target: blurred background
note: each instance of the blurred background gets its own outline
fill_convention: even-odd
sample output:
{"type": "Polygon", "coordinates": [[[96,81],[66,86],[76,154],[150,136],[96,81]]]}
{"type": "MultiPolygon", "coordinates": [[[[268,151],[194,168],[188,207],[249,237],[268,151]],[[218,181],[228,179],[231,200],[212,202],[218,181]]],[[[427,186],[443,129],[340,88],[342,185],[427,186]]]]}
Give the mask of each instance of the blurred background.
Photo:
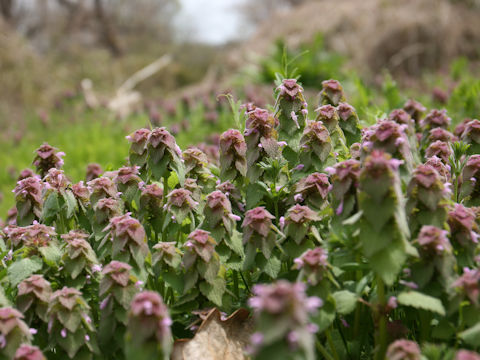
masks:
{"type": "Polygon", "coordinates": [[[480,53],[480,0],[148,0],[0,0],[0,218],[14,204],[11,191],[21,170],[31,166],[34,150],[45,141],[65,152],[65,171],[75,182],[84,178],[86,165],[95,161],[105,169],[117,168],[125,162],[129,146],[124,137],[137,128],[148,126],[166,126],[175,135],[181,147],[203,142],[204,149],[216,142],[220,132],[233,125],[233,116],[225,98],[217,95],[231,93],[240,103],[253,102],[260,106],[272,105],[275,74],[281,72],[300,79],[308,94],[310,108],[315,109],[316,96],[323,80],[334,78],[342,82],[351,104],[355,106],[362,120],[367,123],[403,104],[407,98],[414,97],[430,108],[446,108],[455,123],[480,116],[478,64],[480,53]]]}

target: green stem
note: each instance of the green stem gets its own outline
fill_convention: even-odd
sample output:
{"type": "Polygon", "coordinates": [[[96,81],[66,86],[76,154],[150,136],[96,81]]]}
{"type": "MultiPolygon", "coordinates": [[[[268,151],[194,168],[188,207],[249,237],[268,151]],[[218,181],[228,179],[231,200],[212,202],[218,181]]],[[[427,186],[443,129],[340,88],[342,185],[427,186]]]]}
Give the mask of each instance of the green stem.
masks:
{"type": "Polygon", "coordinates": [[[427,342],[429,337],[430,329],[430,318],[429,314],[425,311],[420,310],[419,312],[420,324],[421,325],[420,330],[420,337],[421,343],[427,342]]]}
{"type": "Polygon", "coordinates": [[[238,271],[233,270],[232,272],[233,278],[233,289],[234,293],[238,299],[239,297],[239,286],[238,275],[238,271]]]}
{"type": "Polygon", "coordinates": [[[330,331],[331,330],[326,330],[325,333],[327,340],[328,343],[331,350],[333,354],[333,358],[336,360],[339,360],[340,358],[336,350],[335,345],[331,336],[330,331]]]}
{"type": "Polygon", "coordinates": [[[326,360],[334,360],[334,359],[328,352],[322,344],[317,339],[316,344],[317,350],[323,355],[326,360]]]}
{"type": "Polygon", "coordinates": [[[381,313],[379,314],[377,334],[376,343],[376,349],[375,360],[384,360],[386,351],[387,343],[387,321],[386,316],[383,310],[386,304],[385,291],[385,286],[383,280],[378,275],[377,280],[377,295],[380,309],[381,313]]]}

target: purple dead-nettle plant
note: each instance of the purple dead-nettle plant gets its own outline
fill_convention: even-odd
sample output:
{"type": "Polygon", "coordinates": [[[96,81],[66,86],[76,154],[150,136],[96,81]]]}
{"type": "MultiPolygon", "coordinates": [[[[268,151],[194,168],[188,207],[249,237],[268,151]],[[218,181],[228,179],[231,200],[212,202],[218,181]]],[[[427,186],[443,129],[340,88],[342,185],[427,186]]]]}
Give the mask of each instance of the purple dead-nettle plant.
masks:
{"type": "Polygon", "coordinates": [[[125,336],[126,348],[126,358],[135,358],[139,352],[144,354],[145,358],[157,359],[161,359],[165,360],[169,359],[173,341],[170,327],[172,323],[168,310],[161,297],[158,293],[151,291],[143,291],[135,296],[131,304],[128,316],[128,321],[127,332],[125,336]]]}
{"type": "Polygon", "coordinates": [[[18,290],[16,302],[16,305],[19,310],[27,316],[28,322],[31,324],[34,317],[38,316],[42,321],[47,322],[46,313],[52,292],[50,283],[41,275],[32,275],[18,284],[18,290]]]}
{"type": "Polygon", "coordinates": [[[116,186],[113,180],[108,177],[104,176],[92,180],[87,183],[88,188],[90,192],[90,201],[93,207],[98,201],[103,198],[118,198],[118,191],[116,186]]]}
{"type": "Polygon", "coordinates": [[[480,360],[480,354],[476,352],[472,351],[464,350],[462,349],[458,351],[455,356],[455,360],[480,360]]]}
{"type": "Polygon", "coordinates": [[[349,150],[350,158],[354,160],[358,160],[359,161],[361,157],[362,145],[360,142],[356,142],[351,145],[349,150]]]}
{"type": "Polygon", "coordinates": [[[124,345],[113,341],[115,334],[124,335],[127,323],[127,314],[134,296],[139,290],[136,284],[139,280],[131,274],[132,267],[125,263],[114,260],[105,266],[102,271],[102,279],[99,286],[99,307],[100,311],[99,336],[99,341],[102,346],[107,345],[120,348],[124,345]],[[111,320],[115,317],[115,321],[111,320]]]}
{"type": "Polygon", "coordinates": [[[345,98],[343,88],[340,83],[336,80],[330,79],[331,80],[326,80],[322,82],[322,89],[320,93],[320,105],[328,105],[339,106],[340,102],[345,102],[345,98]]]}
{"type": "Polygon", "coordinates": [[[331,175],[330,180],[332,185],[332,189],[331,191],[333,199],[332,205],[337,216],[338,216],[344,219],[356,212],[357,206],[357,195],[358,179],[360,172],[360,161],[350,159],[336,164],[333,167],[324,169],[331,175]]]}
{"type": "Polygon", "coordinates": [[[62,259],[64,268],[72,279],[76,279],[79,275],[82,275],[82,279],[88,279],[93,273],[91,269],[95,265],[99,264],[96,254],[87,240],[89,235],[80,231],[72,231],[67,234],[62,235],[61,237],[65,242],[65,251],[62,259]]]}
{"type": "Polygon", "coordinates": [[[41,255],[44,259],[49,257],[49,248],[55,248],[56,251],[58,251],[58,243],[56,237],[56,233],[55,228],[44,225],[37,223],[33,223],[35,224],[25,227],[25,231],[22,236],[22,242],[23,246],[22,248],[23,256],[26,257],[36,255],[41,255]]]}
{"type": "Polygon", "coordinates": [[[7,226],[3,228],[3,237],[4,241],[7,240],[6,243],[9,247],[14,249],[19,247],[23,245],[23,236],[27,230],[27,228],[25,227],[19,227],[15,225],[7,225],[7,226]]]}
{"type": "Polygon", "coordinates": [[[393,121],[387,120],[383,120],[372,126],[368,130],[364,132],[362,149],[364,153],[364,157],[368,155],[373,149],[380,150],[390,154],[394,158],[404,160],[402,168],[407,172],[407,174],[411,172],[413,167],[413,158],[412,151],[410,148],[410,143],[405,131],[407,127],[406,125],[400,125],[393,121]]]}
{"type": "Polygon", "coordinates": [[[16,351],[13,360],[46,360],[46,358],[43,354],[41,350],[36,346],[32,346],[27,344],[21,344],[16,351]]]}
{"type": "Polygon", "coordinates": [[[268,358],[267,353],[271,347],[280,348],[290,354],[292,358],[315,359],[314,347],[316,327],[310,320],[310,316],[315,313],[323,303],[319,297],[306,297],[306,285],[302,283],[291,283],[285,280],[279,280],[272,284],[255,285],[253,289],[254,296],[249,299],[249,304],[254,312],[255,331],[250,340],[250,351],[258,358],[268,358]]]}
{"type": "Polygon", "coordinates": [[[468,150],[468,154],[478,154],[480,151],[480,121],[476,119],[469,121],[465,124],[465,128],[461,135],[461,140],[468,144],[470,144],[470,148],[468,150]]]}
{"type": "Polygon", "coordinates": [[[432,156],[426,160],[425,165],[428,165],[434,168],[438,173],[442,182],[446,185],[451,184],[451,169],[450,165],[444,163],[440,158],[436,156],[432,156]]]}
{"type": "Polygon", "coordinates": [[[185,251],[182,260],[182,264],[186,271],[184,278],[184,295],[196,285],[197,285],[201,293],[210,301],[218,306],[222,305],[222,298],[226,287],[224,278],[220,276],[219,272],[221,264],[219,256],[215,249],[217,244],[208,231],[198,229],[189,234],[188,238],[184,245],[185,251]]]}
{"type": "Polygon", "coordinates": [[[411,117],[415,122],[417,131],[420,129],[420,121],[422,118],[427,109],[420,103],[412,99],[410,99],[404,104],[403,108],[411,117]]]}
{"type": "Polygon", "coordinates": [[[232,181],[240,177],[245,177],[247,172],[247,162],[246,158],[247,146],[244,137],[238,130],[230,129],[223,133],[220,138],[220,156],[221,178],[224,180],[228,180],[232,181]]]}
{"type": "MultiPolygon", "coordinates": [[[[393,158],[388,154],[375,149],[365,160],[359,179],[358,205],[362,213],[362,219],[360,223],[360,240],[365,257],[369,260],[370,265],[380,280],[389,285],[393,283],[407,257],[407,252],[413,254],[415,250],[408,241],[410,234],[406,217],[404,202],[398,170],[401,161],[393,158]],[[388,242],[384,237],[385,232],[389,234],[388,242]],[[385,262],[386,257],[392,261],[385,262]]],[[[380,303],[385,299],[379,299],[380,303]]]]}
{"type": "Polygon", "coordinates": [[[475,212],[471,209],[466,207],[461,204],[455,204],[453,208],[448,214],[448,224],[450,229],[452,245],[457,253],[457,259],[460,267],[473,266],[474,264],[474,258],[476,249],[478,246],[479,229],[476,220],[475,212]]]}
{"type": "Polygon", "coordinates": [[[95,220],[99,225],[103,225],[105,226],[99,230],[103,230],[108,223],[113,217],[120,216],[122,213],[122,206],[120,200],[115,198],[102,198],[97,202],[93,208],[95,212],[95,220]]]}
{"type": "Polygon", "coordinates": [[[281,84],[277,89],[278,93],[275,106],[275,116],[279,119],[278,132],[280,141],[286,141],[288,148],[297,153],[299,149],[299,139],[301,136],[307,120],[307,104],[303,95],[303,89],[296,79],[284,79],[281,84]]]}
{"type": "Polygon", "coordinates": [[[447,208],[450,196],[448,185],[444,184],[438,172],[431,165],[419,165],[414,171],[407,189],[407,194],[408,200],[406,206],[406,210],[409,221],[410,228],[413,234],[416,234],[420,227],[424,225],[433,225],[439,228],[445,228],[448,210],[447,208]]]}
{"type": "Polygon", "coordinates": [[[251,270],[256,266],[273,278],[275,278],[278,274],[280,264],[279,255],[274,252],[275,247],[278,247],[277,238],[272,221],[275,217],[271,214],[263,207],[258,207],[249,210],[245,213],[245,217],[242,224],[243,232],[243,243],[245,247],[245,255],[244,270],[251,270]],[[266,266],[268,259],[272,263],[279,266],[266,266]]]}
{"type": "Polygon", "coordinates": [[[452,247],[447,237],[448,231],[439,228],[431,225],[424,225],[421,229],[417,238],[416,242],[420,248],[422,255],[429,257],[441,256],[445,254],[450,254],[452,251],[452,247]]]}
{"type": "Polygon", "coordinates": [[[361,137],[361,128],[358,116],[355,109],[349,103],[341,102],[336,109],[339,116],[339,125],[343,132],[346,138],[347,142],[347,146],[351,146],[352,144],[360,141],[361,137]]]}
{"type": "Polygon", "coordinates": [[[326,167],[334,165],[336,158],[331,138],[327,129],[321,121],[310,121],[305,128],[302,136],[300,140],[300,163],[304,165],[302,171],[307,172],[313,168],[315,171],[321,171],[326,167]]]}
{"type": "Polygon", "coordinates": [[[65,153],[56,151],[59,150],[51,146],[45,143],[36,150],[36,155],[33,161],[33,164],[36,168],[38,173],[43,177],[45,176],[49,169],[53,168],[60,169],[63,165],[63,161],[62,157],[65,156],[65,153]]]}
{"type": "Polygon", "coordinates": [[[165,208],[168,212],[168,221],[173,223],[182,224],[184,220],[188,217],[193,220],[193,211],[198,209],[198,202],[193,199],[190,191],[186,189],[180,188],[171,191],[167,196],[167,200],[165,208]]]}
{"type": "Polygon", "coordinates": [[[471,303],[477,307],[479,307],[480,303],[480,271],[478,268],[472,269],[465,267],[463,269],[463,273],[452,285],[452,287],[456,288],[462,295],[467,297],[471,303]]]}
{"type": "Polygon", "coordinates": [[[185,173],[187,177],[194,179],[202,186],[213,187],[215,182],[215,179],[209,168],[210,166],[207,155],[203,151],[196,147],[191,147],[183,152],[183,156],[185,168],[185,173]]]}
{"type": "Polygon", "coordinates": [[[141,192],[139,200],[139,213],[142,220],[146,220],[152,223],[156,224],[160,222],[163,211],[162,207],[163,201],[163,189],[156,183],[146,185],[142,184],[141,183],[142,187],[140,188],[141,192]]]}
{"type": "Polygon", "coordinates": [[[128,167],[123,167],[118,170],[114,178],[114,182],[115,182],[119,191],[123,194],[131,189],[136,191],[139,187],[138,184],[142,181],[138,174],[140,174],[139,170],[139,166],[130,166],[128,167]]]}
{"type": "Polygon", "coordinates": [[[473,119],[469,118],[465,118],[465,119],[456,125],[453,132],[458,138],[462,138],[462,135],[466,128],[466,125],[473,119]]]}
{"type": "Polygon", "coordinates": [[[111,219],[109,224],[104,230],[110,230],[109,234],[105,239],[111,239],[111,250],[112,258],[129,263],[133,259],[136,266],[140,269],[142,269],[144,264],[145,258],[149,254],[149,249],[147,245],[146,233],[141,223],[136,219],[131,217],[129,213],[124,215],[115,217],[111,219]]]}
{"type": "Polygon", "coordinates": [[[327,273],[329,265],[328,262],[328,254],[326,250],[318,247],[313,249],[308,250],[299,257],[294,260],[294,268],[300,270],[298,278],[300,280],[306,280],[310,286],[315,286],[319,284],[325,277],[327,273]]]}
{"type": "Polygon", "coordinates": [[[327,174],[321,173],[316,173],[311,174],[304,178],[299,180],[295,187],[294,201],[297,203],[304,204],[315,210],[319,211],[324,209],[328,203],[328,195],[332,188],[327,174]]]}
{"type": "Polygon", "coordinates": [[[95,330],[94,325],[89,319],[91,319],[90,309],[79,290],[72,288],[65,287],[54,292],[51,297],[47,313],[48,323],[47,330],[49,337],[49,343],[51,347],[55,347],[59,353],[64,351],[69,358],[74,358],[77,353],[87,352],[88,353],[94,353],[96,349],[95,338],[94,334],[95,330]]]}
{"type": "Polygon", "coordinates": [[[404,339],[399,339],[389,345],[386,356],[387,359],[392,360],[421,360],[422,358],[420,348],[416,342],[404,339]]]}
{"type": "Polygon", "coordinates": [[[153,129],[149,135],[147,142],[148,156],[148,166],[155,180],[159,180],[163,177],[165,183],[168,176],[167,171],[176,173],[180,184],[183,185],[184,177],[184,167],[181,150],[177,144],[174,137],[163,127],[153,129]]]}
{"type": "Polygon", "coordinates": [[[65,190],[70,184],[70,182],[65,175],[63,170],[59,170],[55,168],[50,168],[52,169],[49,169],[44,179],[45,183],[45,188],[48,190],[53,190],[58,192],[65,191],[65,190]]]}
{"type": "Polygon", "coordinates": [[[30,225],[36,218],[40,218],[42,213],[42,208],[43,202],[42,193],[44,185],[37,175],[23,179],[17,182],[17,184],[14,190],[17,212],[17,221],[18,225],[30,225]]]}
{"type": "Polygon", "coordinates": [[[131,143],[129,153],[129,159],[131,164],[137,165],[141,167],[146,164],[147,158],[147,149],[146,147],[148,139],[150,135],[150,130],[143,128],[135,131],[131,134],[126,137],[129,142],[131,143]]]}
{"type": "Polygon", "coordinates": [[[435,156],[436,156],[442,160],[445,164],[449,164],[449,159],[452,153],[452,151],[450,145],[446,142],[442,142],[444,141],[437,140],[429,145],[426,149],[425,152],[425,157],[428,158],[435,156]]]}
{"type": "MultiPolygon", "coordinates": [[[[192,178],[186,178],[184,184],[183,188],[189,191],[190,191],[192,199],[198,203],[198,204],[194,205],[199,207],[194,210],[200,210],[201,206],[203,206],[204,198],[203,193],[204,195],[204,187],[198,184],[197,180],[192,178]]],[[[211,183],[206,186],[209,187],[213,184],[211,183]]]]}
{"type": "Polygon", "coordinates": [[[339,125],[339,121],[340,119],[338,114],[336,108],[331,105],[324,105],[314,110],[317,114],[316,121],[322,123],[328,131],[334,148],[336,151],[341,152],[348,153],[346,146],[346,140],[343,132],[339,125]]]}
{"type": "Polygon", "coordinates": [[[29,343],[32,337],[29,328],[23,319],[24,317],[22,313],[11,307],[2,307],[0,310],[0,357],[7,359],[12,359],[17,348],[23,343],[29,343]]]}
{"type": "Polygon", "coordinates": [[[83,206],[84,210],[86,208],[85,207],[89,201],[90,195],[90,193],[87,187],[84,183],[83,181],[79,181],[78,183],[72,184],[71,189],[73,194],[77,200],[79,205],[83,206]]]}
{"type": "Polygon", "coordinates": [[[219,190],[225,194],[230,201],[234,210],[239,213],[244,213],[245,209],[243,201],[242,194],[238,188],[235,185],[228,181],[221,183],[219,183],[216,187],[216,189],[219,190]]]}
{"type": "Polygon", "coordinates": [[[420,122],[420,125],[423,131],[428,132],[434,128],[440,128],[447,129],[451,122],[451,118],[447,114],[446,110],[438,110],[434,109],[427,114],[420,122]]]}
{"type": "Polygon", "coordinates": [[[161,242],[153,246],[152,263],[154,266],[158,264],[161,269],[167,268],[177,269],[181,263],[183,253],[176,246],[176,242],[161,242]]]}
{"type": "Polygon", "coordinates": [[[438,140],[449,143],[455,141],[456,139],[455,135],[453,134],[449,131],[445,129],[440,127],[435,127],[437,128],[432,128],[429,132],[427,140],[430,143],[434,142],[438,140]]]}
{"type": "Polygon", "coordinates": [[[461,179],[460,196],[464,203],[470,206],[480,206],[480,155],[473,155],[469,157],[462,171],[461,179]]]}
{"type": "Polygon", "coordinates": [[[313,247],[313,241],[308,238],[316,224],[322,218],[314,211],[308,207],[297,204],[288,210],[285,216],[285,227],[283,231],[287,237],[286,241],[282,245],[287,251],[288,257],[295,258],[305,251],[305,248],[309,248],[313,247]]]}
{"type": "Polygon", "coordinates": [[[276,139],[277,135],[275,127],[278,122],[271,113],[264,109],[256,108],[247,113],[246,126],[244,134],[247,147],[246,157],[247,159],[247,177],[253,182],[257,180],[262,174],[262,169],[257,166],[257,162],[261,161],[264,157],[268,156],[265,144],[269,139],[276,139]]]}
{"type": "Polygon", "coordinates": [[[96,163],[91,163],[87,165],[85,180],[87,182],[91,181],[92,180],[101,176],[103,172],[102,166],[96,163]]]}
{"type": "MultiPolygon", "coordinates": [[[[19,175],[17,179],[17,181],[20,181],[27,178],[31,177],[36,176],[36,175],[32,169],[27,168],[23,170],[22,170],[19,175]]],[[[37,176],[39,176],[38,174],[37,176]]]]}

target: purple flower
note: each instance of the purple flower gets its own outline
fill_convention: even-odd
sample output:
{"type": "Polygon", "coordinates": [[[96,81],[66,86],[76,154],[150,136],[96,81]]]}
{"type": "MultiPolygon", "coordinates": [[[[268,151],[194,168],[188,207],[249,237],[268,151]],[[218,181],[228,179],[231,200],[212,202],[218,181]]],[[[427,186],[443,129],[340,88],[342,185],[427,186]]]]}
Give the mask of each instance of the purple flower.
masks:
{"type": "Polygon", "coordinates": [[[415,342],[403,339],[400,339],[390,344],[387,350],[386,358],[390,360],[421,360],[421,354],[420,349],[417,343],[415,342]]]}
{"type": "Polygon", "coordinates": [[[63,328],[60,333],[62,337],[62,338],[66,338],[67,336],[67,330],[64,328],[63,328]]]}
{"type": "Polygon", "coordinates": [[[298,94],[303,92],[303,88],[298,84],[296,79],[284,79],[281,85],[276,89],[280,91],[280,96],[284,97],[290,100],[294,100],[297,96],[298,94]]]}

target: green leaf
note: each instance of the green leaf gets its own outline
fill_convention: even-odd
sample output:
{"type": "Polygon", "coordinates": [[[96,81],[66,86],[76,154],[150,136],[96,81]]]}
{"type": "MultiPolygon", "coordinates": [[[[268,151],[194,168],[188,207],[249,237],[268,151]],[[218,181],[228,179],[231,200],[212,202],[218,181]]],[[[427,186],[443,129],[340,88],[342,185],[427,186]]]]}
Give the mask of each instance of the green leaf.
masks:
{"type": "Polygon", "coordinates": [[[355,310],[356,305],[357,301],[357,295],[347,290],[341,290],[343,291],[338,291],[332,294],[332,295],[335,300],[336,306],[336,310],[339,314],[346,315],[350,313],[355,310]]]}
{"type": "Polygon", "coordinates": [[[281,269],[281,262],[276,256],[272,255],[270,258],[266,259],[263,255],[259,254],[258,256],[257,254],[257,260],[259,268],[268,275],[272,278],[276,278],[281,269]]]}
{"type": "Polygon", "coordinates": [[[421,309],[437,313],[443,316],[446,314],[444,306],[440,300],[431,296],[423,294],[419,292],[413,291],[407,291],[399,294],[397,298],[399,304],[406,306],[410,306],[417,309],[421,309]]]}
{"type": "Polygon", "coordinates": [[[43,205],[43,209],[42,211],[41,218],[48,221],[49,220],[55,217],[56,215],[60,210],[58,195],[58,193],[54,191],[52,191],[48,196],[43,205]]]}
{"type": "Polygon", "coordinates": [[[211,301],[218,306],[222,306],[222,297],[225,291],[225,283],[222,278],[217,278],[214,282],[208,283],[203,281],[199,284],[199,288],[202,294],[204,295],[211,301]]]}
{"type": "Polygon", "coordinates": [[[66,190],[64,195],[64,199],[66,204],[67,210],[67,218],[71,218],[78,209],[78,205],[75,197],[71,190],[66,190]]]}
{"type": "Polygon", "coordinates": [[[477,323],[477,324],[464,331],[459,334],[459,338],[463,340],[466,343],[472,346],[476,347],[480,346],[480,323],[477,323]]]}
{"type": "Polygon", "coordinates": [[[39,251],[43,258],[45,263],[50,267],[56,267],[59,262],[61,258],[62,254],[60,250],[56,244],[51,243],[49,246],[39,248],[39,251]]]}
{"type": "Polygon", "coordinates": [[[8,277],[12,287],[16,287],[20,282],[29,277],[29,276],[42,268],[43,263],[41,259],[37,257],[30,258],[25,258],[15,262],[8,268],[8,277]]]}

